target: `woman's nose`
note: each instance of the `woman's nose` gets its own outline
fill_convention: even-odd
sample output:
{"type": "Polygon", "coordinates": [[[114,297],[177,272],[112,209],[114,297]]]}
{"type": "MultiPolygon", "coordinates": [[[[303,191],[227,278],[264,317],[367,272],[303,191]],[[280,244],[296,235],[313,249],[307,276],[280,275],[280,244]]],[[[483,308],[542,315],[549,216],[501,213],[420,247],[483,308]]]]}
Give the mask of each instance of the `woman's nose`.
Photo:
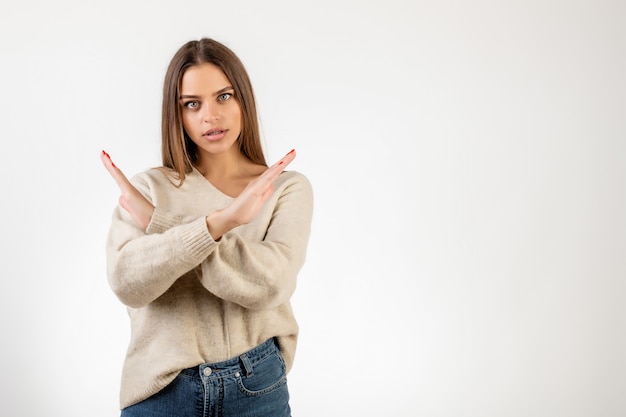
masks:
{"type": "Polygon", "coordinates": [[[219,119],[220,113],[218,105],[214,103],[206,103],[204,106],[204,110],[202,114],[203,118],[203,121],[209,123],[214,122],[214,121],[219,119]]]}

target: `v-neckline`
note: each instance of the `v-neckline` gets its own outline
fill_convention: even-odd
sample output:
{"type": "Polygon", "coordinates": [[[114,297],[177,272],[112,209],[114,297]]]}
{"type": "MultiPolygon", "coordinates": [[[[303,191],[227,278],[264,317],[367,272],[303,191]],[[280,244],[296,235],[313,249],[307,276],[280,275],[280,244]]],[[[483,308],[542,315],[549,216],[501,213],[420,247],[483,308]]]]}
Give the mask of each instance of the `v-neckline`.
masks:
{"type": "Polygon", "coordinates": [[[194,166],[192,166],[193,171],[211,188],[220,194],[221,196],[230,200],[234,200],[236,197],[231,196],[223,191],[215,185],[209,180],[194,166]]]}

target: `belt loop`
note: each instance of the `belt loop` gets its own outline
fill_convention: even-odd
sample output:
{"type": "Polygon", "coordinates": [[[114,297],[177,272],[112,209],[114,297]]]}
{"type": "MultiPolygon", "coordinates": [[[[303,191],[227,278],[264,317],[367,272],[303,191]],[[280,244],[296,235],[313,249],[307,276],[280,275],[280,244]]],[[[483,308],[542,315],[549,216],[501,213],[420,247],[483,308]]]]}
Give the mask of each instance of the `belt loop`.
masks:
{"type": "Polygon", "coordinates": [[[250,377],[253,376],[253,367],[249,358],[247,354],[240,355],[240,359],[244,367],[246,375],[246,377],[250,377]]]}

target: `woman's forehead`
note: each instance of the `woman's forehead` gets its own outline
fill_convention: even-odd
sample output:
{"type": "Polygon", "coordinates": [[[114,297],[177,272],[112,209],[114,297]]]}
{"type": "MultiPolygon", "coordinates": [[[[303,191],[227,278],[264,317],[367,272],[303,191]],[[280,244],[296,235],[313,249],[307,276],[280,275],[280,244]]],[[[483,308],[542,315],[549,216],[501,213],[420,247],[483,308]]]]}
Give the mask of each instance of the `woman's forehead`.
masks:
{"type": "Polygon", "coordinates": [[[227,87],[231,87],[230,81],[219,67],[213,64],[207,63],[203,63],[188,68],[182,76],[181,85],[181,94],[198,94],[196,93],[211,94],[217,93],[227,87]]]}

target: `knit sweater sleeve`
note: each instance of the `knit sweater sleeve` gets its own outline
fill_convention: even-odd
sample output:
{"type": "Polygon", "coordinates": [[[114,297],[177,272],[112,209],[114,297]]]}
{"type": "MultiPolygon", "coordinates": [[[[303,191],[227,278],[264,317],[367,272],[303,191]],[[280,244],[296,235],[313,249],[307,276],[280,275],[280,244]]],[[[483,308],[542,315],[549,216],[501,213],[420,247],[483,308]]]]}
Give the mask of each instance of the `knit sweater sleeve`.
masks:
{"type": "MultiPolygon", "coordinates": [[[[114,211],[106,245],[107,257],[107,273],[110,286],[121,302],[130,307],[138,308],[148,304],[167,291],[178,278],[201,263],[215,249],[216,243],[208,231],[204,216],[185,224],[180,224],[180,218],[163,212],[157,208],[146,232],[136,226],[127,211],[118,206],[114,211]]],[[[141,181],[133,180],[134,184],[145,197],[152,201],[150,190],[141,181]]]]}
{"type": "Polygon", "coordinates": [[[247,239],[235,230],[224,235],[216,247],[201,264],[202,270],[201,283],[210,292],[222,299],[230,301],[249,309],[265,309],[275,307],[288,301],[295,289],[297,275],[304,263],[312,218],[313,202],[312,188],[308,180],[302,174],[294,174],[283,184],[277,188],[274,199],[269,201],[273,206],[264,238],[259,241],[247,239]]]}

